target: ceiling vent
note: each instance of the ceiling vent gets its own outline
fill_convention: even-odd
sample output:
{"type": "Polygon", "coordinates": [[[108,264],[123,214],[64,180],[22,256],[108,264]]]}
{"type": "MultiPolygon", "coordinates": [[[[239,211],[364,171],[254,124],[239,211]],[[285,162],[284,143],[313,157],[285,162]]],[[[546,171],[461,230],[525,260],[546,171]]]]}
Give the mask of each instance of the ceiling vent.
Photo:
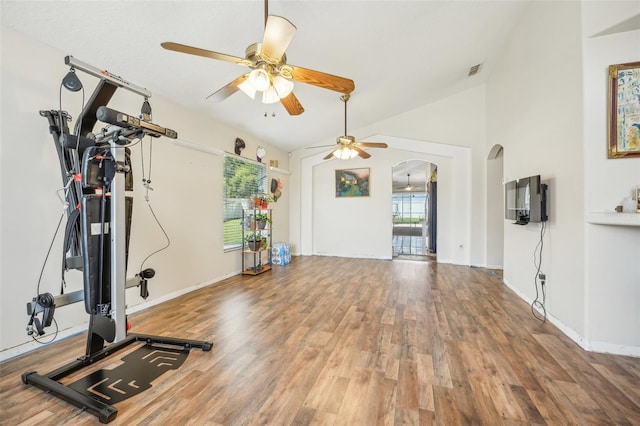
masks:
{"type": "Polygon", "coordinates": [[[472,76],[478,73],[482,65],[483,64],[476,64],[469,69],[468,76],[472,76]]]}

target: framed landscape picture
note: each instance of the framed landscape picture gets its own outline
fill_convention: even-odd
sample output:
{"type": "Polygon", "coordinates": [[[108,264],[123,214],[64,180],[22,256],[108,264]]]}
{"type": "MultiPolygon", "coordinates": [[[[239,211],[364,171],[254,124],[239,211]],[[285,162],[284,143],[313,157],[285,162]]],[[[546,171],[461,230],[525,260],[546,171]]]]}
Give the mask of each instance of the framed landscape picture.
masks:
{"type": "Polygon", "coordinates": [[[357,168],[355,169],[345,169],[335,170],[335,185],[336,197],[360,197],[369,196],[369,186],[370,168],[357,168]]]}
{"type": "Polygon", "coordinates": [[[608,158],[619,158],[640,156],[640,62],[628,63],[609,66],[609,89],[608,124],[609,128],[608,145],[608,158]]]}

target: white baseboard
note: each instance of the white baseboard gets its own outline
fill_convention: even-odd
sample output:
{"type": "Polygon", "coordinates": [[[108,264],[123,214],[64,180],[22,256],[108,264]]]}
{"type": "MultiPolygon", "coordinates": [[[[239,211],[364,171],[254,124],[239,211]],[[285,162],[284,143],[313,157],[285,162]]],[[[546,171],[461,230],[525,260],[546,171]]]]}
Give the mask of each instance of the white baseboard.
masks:
{"type": "MultiPolygon", "coordinates": [[[[0,362],[2,362],[20,355],[39,349],[46,347],[49,343],[42,344],[34,340],[3,350],[0,354],[0,362]]],[[[52,343],[75,335],[86,331],[88,327],[88,322],[62,330],[59,330],[56,339],[52,343]]],[[[49,337],[45,335],[41,338],[46,341],[49,337]]]]}
{"type": "Polygon", "coordinates": [[[595,352],[629,356],[633,357],[640,358],[640,347],[632,347],[612,344],[607,342],[589,342],[589,350],[595,352]]]}
{"type": "Polygon", "coordinates": [[[146,309],[176,298],[202,288],[216,283],[233,276],[239,275],[242,271],[238,270],[204,282],[167,294],[159,298],[147,302],[147,301],[131,307],[127,306],[127,314],[132,314],[146,309]]]}
{"type": "MultiPolygon", "coordinates": [[[[233,276],[238,275],[242,272],[238,270],[213,279],[165,295],[157,299],[147,301],[131,307],[127,307],[126,314],[131,314],[142,311],[146,309],[176,298],[199,289],[216,283],[233,276]]],[[[4,361],[47,346],[49,344],[41,344],[33,340],[4,350],[0,352],[0,362],[4,361]]],[[[86,332],[88,328],[88,322],[59,331],[57,336],[53,343],[80,333],[86,332]]],[[[43,336],[42,339],[46,340],[48,336],[43,336]]]]}
{"type": "MultiPolygon", "coordinates": [[[[561,331],[585,351],[603,353],[636,357],[640,357],[640,347],[632,347],[613,344],[605,342],[590,342],[574,330],[564,324],[557,318],[547,312],[547,320],[561,331]]],[[[506,280],[502,280],[502,282],[522,299],[531,305],[533,301],[529,299],[526,295],[510,284],[506,280]]],[[[542,311],[537,308],[535,309],[542,315],[542,311]]]]}

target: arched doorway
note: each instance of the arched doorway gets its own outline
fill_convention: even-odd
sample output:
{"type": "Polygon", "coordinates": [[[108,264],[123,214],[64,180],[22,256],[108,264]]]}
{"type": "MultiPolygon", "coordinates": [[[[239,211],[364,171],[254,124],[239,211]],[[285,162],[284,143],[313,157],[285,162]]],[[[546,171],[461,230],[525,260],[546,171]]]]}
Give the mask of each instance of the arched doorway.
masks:
{"type": "Polygon", "coordinates": [[[503,147],[500,145],[494,145],[488,154],[487,163],[487,246],[486,250],[487,262],[488,269],[503,269],[504,249],[504,209],[503,168],[503,147]]]}
{"type": "Polygon", "coordinates": [[[407,160],[392,166],[392,198],[393,228],[392,237],[393,259],[414,260],[436,260],[436,238],[437,222],[436,207],[437,197],[436,186],[437,166],[427,161],[421,160],[407,160]]]}

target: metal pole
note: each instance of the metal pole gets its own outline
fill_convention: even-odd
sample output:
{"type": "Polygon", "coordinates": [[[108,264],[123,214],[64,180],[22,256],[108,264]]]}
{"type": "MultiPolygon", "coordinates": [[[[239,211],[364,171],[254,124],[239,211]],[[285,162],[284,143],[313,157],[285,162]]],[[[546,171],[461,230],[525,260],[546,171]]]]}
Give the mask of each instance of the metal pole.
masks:
{"type": "Polygon", "coordinates": [[[126,232],[125,209],[125,179],[124,175],[125,157],[125,148],[112,139],[110,143],[112,156],[116,162],[116,172],[111,185],[111,220],[110,224],[111,248],[111,317],[116,323],[116,332],[114,342],[118,342],[125,339],[127,331],[125,294],[126,288],[126,232]]]}

